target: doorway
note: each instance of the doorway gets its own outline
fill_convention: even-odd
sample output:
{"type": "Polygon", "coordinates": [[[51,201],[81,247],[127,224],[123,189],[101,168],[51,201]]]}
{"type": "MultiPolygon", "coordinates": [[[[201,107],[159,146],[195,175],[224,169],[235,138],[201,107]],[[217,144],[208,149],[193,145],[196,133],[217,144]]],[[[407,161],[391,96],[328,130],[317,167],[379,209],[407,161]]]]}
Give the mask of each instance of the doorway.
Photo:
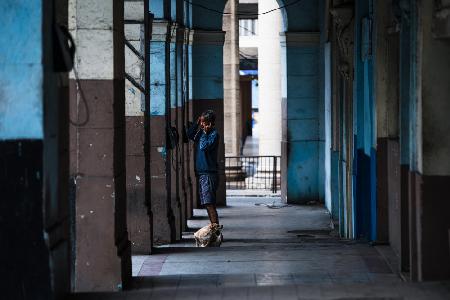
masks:
{"type": "Polygon", "coordinates": [[[280,33],[282,32],[283,16],[278,2],[274,0],[253,1],[242,1],[238,4],[235,18],[231,15],[224,15],[223,29],[226,33],[226,39],[224,47],[224,86],[225,128],[232,129],[225,132],[225,170],[227,185],[227,195],[238,195],[279,196],[281,184],[281,154],[282,116],[281,112],[282,90],[282,66],[280,33]],[[231,106],[237,106],[236,110],[240,111],[239,121],[227,116],[227,108],[231,106]],[[228,72],[239,74],[234,82],[228,80],[228,72]],[[233,39],[233,32],[238,35],[238,39],[233,39]],[[240,146],[234,148],[235,143],[240,146]],[[237,53],[238,59],[234,57],[237,53]]]}

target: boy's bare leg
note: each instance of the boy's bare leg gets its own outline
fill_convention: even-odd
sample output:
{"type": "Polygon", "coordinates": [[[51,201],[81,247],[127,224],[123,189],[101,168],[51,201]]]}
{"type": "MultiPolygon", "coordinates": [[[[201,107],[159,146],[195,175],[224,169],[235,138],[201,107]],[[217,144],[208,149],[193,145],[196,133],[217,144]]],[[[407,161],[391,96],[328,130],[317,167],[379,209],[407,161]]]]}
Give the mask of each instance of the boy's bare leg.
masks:
{"type": "Polygon", "coordinates": [[[211,223],[214,223],[219,224],[219,220],[217,211],[216,206],[212,204],[208,204],[207,206],[206,204],[206,209],[211,223]]]}

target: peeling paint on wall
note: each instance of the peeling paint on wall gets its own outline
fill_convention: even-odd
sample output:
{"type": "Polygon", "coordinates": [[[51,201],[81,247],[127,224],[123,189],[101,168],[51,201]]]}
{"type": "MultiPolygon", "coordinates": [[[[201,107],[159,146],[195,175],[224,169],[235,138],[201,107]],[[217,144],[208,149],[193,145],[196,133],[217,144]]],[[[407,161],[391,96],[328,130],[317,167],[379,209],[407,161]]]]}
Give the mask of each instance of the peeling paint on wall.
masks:
{"type": "Polygon", "coordinates": [[[150,91],[150,109],[151,115],[156,116],[161,116],[165,115],[166,99],[166,93],[165,62],[165,54],[166,56],[165,47],[166,47],[165,42],[158,42],[154,41],[156,42],[151,42],[150,51],[151,66],[150,83],[151,86],[150,91]]]}

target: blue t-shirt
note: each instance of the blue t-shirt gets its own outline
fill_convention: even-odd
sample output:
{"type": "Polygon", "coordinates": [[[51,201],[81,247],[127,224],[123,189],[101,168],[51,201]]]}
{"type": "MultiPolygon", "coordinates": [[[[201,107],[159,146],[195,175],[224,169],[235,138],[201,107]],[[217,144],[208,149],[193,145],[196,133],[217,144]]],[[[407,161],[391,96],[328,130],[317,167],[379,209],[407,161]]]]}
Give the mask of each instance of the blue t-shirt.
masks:
{"type": "Polygon", "coordinates": [[[207,134],[201,129],[200,129],[198,124],[194,124],[194,125],[190,127],[188,131],[188,135],[189,139],[193,140],[195,144],[196,150],[195,169],[195,173],[200,174],[217,173],[218,164],[217,161],[217,157],[219,138],[220,137],[216,129],[214,128],[207,134]]]}

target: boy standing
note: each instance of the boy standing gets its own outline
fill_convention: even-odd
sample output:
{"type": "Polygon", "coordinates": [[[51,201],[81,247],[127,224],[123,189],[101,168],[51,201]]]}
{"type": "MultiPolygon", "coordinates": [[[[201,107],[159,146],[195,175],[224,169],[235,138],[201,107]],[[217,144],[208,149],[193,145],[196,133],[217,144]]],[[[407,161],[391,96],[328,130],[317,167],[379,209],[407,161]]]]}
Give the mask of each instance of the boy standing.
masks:
{"type": "Polygon", "coordinates": [[[191,126],[188,130],[188,137],[194,141],[196,149],[195,170],[198,180],[200,200],[201,205],[205,206],[211,223],[219,225],[219,220],[216,207],[216,192],[218,183],[217,166],[218,168],[217,157],[219,139],[219,135],[215,127],[215,122],[216,116],[213,110],[207,110],[198,118],[197,123],[191,126]]]}

